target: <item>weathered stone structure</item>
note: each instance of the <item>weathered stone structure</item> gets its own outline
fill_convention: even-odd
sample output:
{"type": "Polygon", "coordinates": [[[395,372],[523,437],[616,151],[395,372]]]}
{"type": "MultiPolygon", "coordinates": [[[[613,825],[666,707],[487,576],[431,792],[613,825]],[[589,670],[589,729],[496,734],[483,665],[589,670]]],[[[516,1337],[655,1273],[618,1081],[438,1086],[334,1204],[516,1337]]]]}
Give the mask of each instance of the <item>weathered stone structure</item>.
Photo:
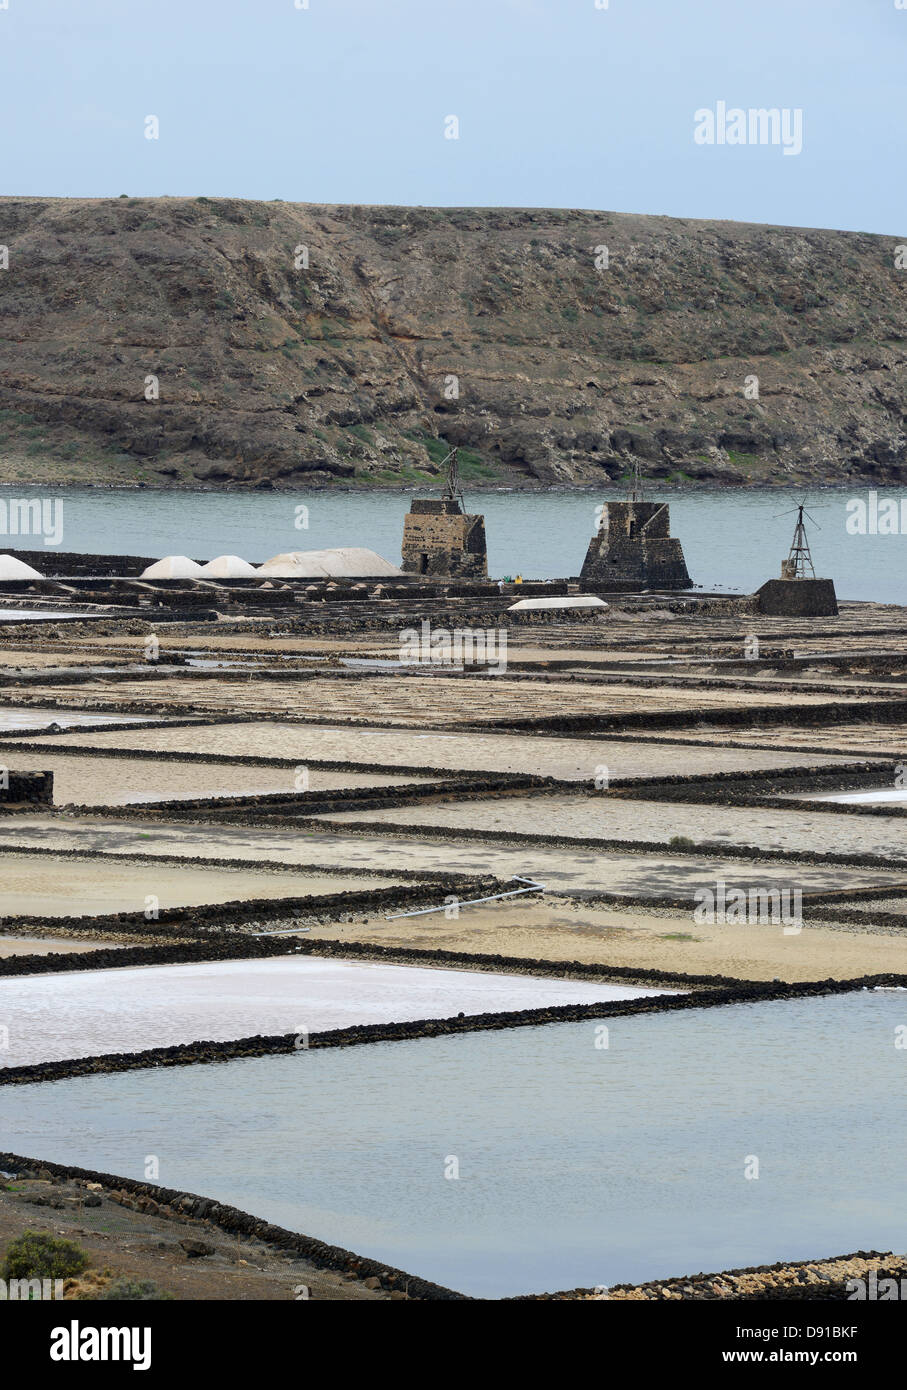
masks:
{"type": "Polygon", "coordinates": [[[603,504],[599,532],[590,542],[580,576],[583,583],[625,590],[660,589],[687,589],[691,584],[680,541],[670,536],[669,508],[667,503],[630,500],[603,504]]]}
{"type": "Polygon", "coordinates": [[[834,584],[831,579],[783,578],[766,581],[757,591],[755,597],[757,601],[756,612],[773,616],[810,617],[817,616],[838,616],[838,609],[834,584]]]}
{"type": "Polygon", "coordinates": [[[404,524],[402,552],[402,570],[408,574],[465,578],[485,578],[487,574],[487,554],[483,515],[465,513],[457,496],[444,496],[440,498],[414,498],[404,524]]]}
{"type": "Polygon", "coordinates": [[[53,805],[54,797],[54,774],[50,771],[26,771],[16,772],[3,769],[3,774],[0,778],[0,803],[23,804],[53,805]]]}
{"type": "Polygon", "coordinates": [[[788,557],[782,561],[780,579],[768,580],[755,594],[757,611],[768,615],[797,617],[838,616],[838,609],[833,580],[816,578],[804,518],[808,515],[804,504],[799,504],[793,538],[788,557]]]}

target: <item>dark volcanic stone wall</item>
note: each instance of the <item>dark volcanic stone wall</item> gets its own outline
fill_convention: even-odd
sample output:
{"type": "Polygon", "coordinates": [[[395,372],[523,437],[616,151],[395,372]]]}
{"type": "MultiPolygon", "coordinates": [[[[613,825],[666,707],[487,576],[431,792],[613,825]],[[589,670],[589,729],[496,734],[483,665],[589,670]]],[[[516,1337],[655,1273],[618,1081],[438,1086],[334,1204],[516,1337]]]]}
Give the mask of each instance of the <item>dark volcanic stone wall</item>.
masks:
{"type": "Polygon", "coordinates": [[[44,805],[53,805],[53,792],[54,773],[50,771],[10,771],[3,766],[2,751],[0,749],[0,803],[28,803],[44,805]]]}

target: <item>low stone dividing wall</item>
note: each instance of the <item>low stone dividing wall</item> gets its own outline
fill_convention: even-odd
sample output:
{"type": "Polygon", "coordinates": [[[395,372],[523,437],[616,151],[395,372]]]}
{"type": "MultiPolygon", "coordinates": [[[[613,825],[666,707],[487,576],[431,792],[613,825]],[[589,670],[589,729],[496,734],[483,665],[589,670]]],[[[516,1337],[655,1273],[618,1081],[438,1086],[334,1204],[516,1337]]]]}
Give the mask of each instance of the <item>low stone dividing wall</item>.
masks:
{"type": "MultiPolygon", "coordinates": [[[[889,927],[898,930],[907,930],[907,893],[903,889],[900,895],[896,892],[889,895],[883,895],[877,890],[873,890],[872,894],[863,899],[871,901],[883,896],[894,898],[901,896],[903,901],[903,912],[874,911],[870,914],[845,905],[840,907],[832,905],[824,908],[815,916],[824,922],[839,922],[843,924],[861,926],[869,928],[889,927]]],[[[853,895],[852,901],[859,901],[858,895],[853,895]]]]}
{"type": "Polygon", "coordinates": [[[884,974],[843,981],[830,980],[792,984],[779,983],[737,982],[722,988],[671,995],[524,1010],[382,1024],[358,1025],[308,1035],[308,1047],[298,1046],[298,1033],[256,1036],[228,1041],[201,1041],[128,1053],[110,1053],[84,1058],[30,1064],[0,1070],[0,1085],[30,1084],[100,1074],[218,1062],[273,1055],[304,1055],[320,1048],[356,1046],[377,1042],[395,1042],[569,1022],[578,1022],[678,1010],[846,994],[883,985],[907,989],[907,975],[884,974]]]}
{"type": "MultiPolygon", "coordinates": [[[[907,874],[902,885],[894,885],[889,889],[876,885],[870,888],[856,889],[851,888],[808,891],[803,893],[804,920],[820,923],[830,919],[825,904],[844,902],[872,901],[883,897],[898,897],[907,892],[907,874]]],[[[672,910],[689,911],[694,905],[693,898],[673,897],[654,897],[637,894],[620,894],[604,891],[600,892],[566,893],[559,895],[581,903],[602,905],[618,909],[639,908],[651,910],[664,908],[672,910]]],[[[863,914],[853,922],[867,922],[868,918],[863,914]]],[[[874,920],[885,920],[881,914],[874,920]]]]}
{"type": "Polygon", "coordinates": [[[47,548],[39,550],[17,549],[10,552],[25,563],[52,577],[98,576],[103,575],[110,577],[133,577],[155,562],[155,558],[116,554],[99,554],[63,551],[47,548]]]}
{"type": "Polygon", "coordinates": [[[761,1301],[848,1300],[853,1296],[847,1285],[849,1279],[864,1278],[873,1270],[881,1278],[907,1278],[907,1259],[887,1252],[859,1251],[850,1254],[812,1260],[782,1261],[772,1264],[656,1280],[636,1285],[622,1283],[610,1286],[603,1294],[589,1288],[521,1296],[503,1301],[580,1301],[602,1299],[617,1302],[655,1300],[704,1300],[731,1299],[735,1302],[761,1301]]]}
{"type": "Polygon", "coordinates": [[[53,805],[54,774],[50,771],[7,771],[5,786],[0,786],[0,803],[19,804],[32,804],[42,806],[53,805]]]}
{"type": "Polygon", "coordinates": [[[373,1278],[387,1291],[404,1291],[410,1299],[471,1301],[467,1296],[388,1265],[272,1224],[239,1209],[199,1195],[94,1170],[26,1157],[8,1152],[0,1152],[0,1168],[21,1177],[46,1171],[61,1178],[101,1184],[110,1197],[117,1193],[121,1205],[126,1205],[122,1198],[140,1203],[148,1200],[179,1215],[208,1223],[228,1232],[255,1238],[283,1251],[292,1251],[316,1267],[355,1274],[359,1280],[373,1278]]]}
{"type": "MultiPolygon", "coordinates": [[[[779,786],[796,790],[818,788],[831,790],[874,786],[889,769],[893,774],[895,763],[887,758],[864,758],[837,765],[822,763],[779,769],[758,769],[722,771],[689,775],[681,774],[616,779],[607,790],[595,794],[636,799],[719,801],[727,805],[738,804],[737,797],[751,799],[765,786],[767,796],[779,786]]],[[[585,783],[573,784],[588,789],[585,783]]]]}
{"type": "MultiPolygon", "coordinates": [[[[212,718],[193,718],[182,715],[169,718],[151,715],[144,722],[107,720],[98,724],[73,723],[66,726],[56,726],[60,734],[110,732],[141,732],[163,728],[169,729],[225,723],[251,722],[256,716],[239,714],[234,717],[212,718]]],[[[91,715],[110,712],[111,708],[121,711],[123,706],[81,704],[67,707],[58,700],[40,699],[36,700],[8,699],[4,695],[0,701],[11,708],[24,710],[41,709],[53,710],[65,718],[67,714],[91,715]]],[[[49,720],[47,728],[31,727],[24,729],[0,730],[0,740],[12,741],[28,750],[47,751],[54,747],[49,743],[35,743],[31,741],[36,734],[51,732],[50,727],[57,721],[49,720]]],[[[102,748],[86,746],[84,751],[98,755],[104,752],[102,748]]],[[[75,751],[64,745],[57,751],[66,752],[75,751]]]]}
{"type": "MultiPolygon", "coordinates": [[[[885,803],[878,805],[824,801],[814,796],[796,796],[801,792],[845,792],[877,787],[886,781],[893,788],[896,763],[892,758],[844,765],[837,768],[817,766],[813,769],[801,768],[779,771],[756,771],[656,778],[622,779],[613,783],[607,791],[592,792],[586,784],[579,784],[588,794],[607,795],[622,799],[790,811],[858,815],[903,816],[907,810],[907,804],[885,803]]],[[[558,785],[558,794],[565,794],[568,788],[558,785]]]]}
{"type": "Polygon", "coordinates": [[[232,937],[207,941],[184,941],[170,945],[150,944],[146,946],[103,949],[88,952],[8,957],[0,960],[0,978],[52,973],[73,973],[89,970],[113,969],[142,966],[201,963],[242,959],[260,959],[293,953],[292,937],[283,937],[281,945],[263,938],[248,938],[244,941],[232,937]]]}

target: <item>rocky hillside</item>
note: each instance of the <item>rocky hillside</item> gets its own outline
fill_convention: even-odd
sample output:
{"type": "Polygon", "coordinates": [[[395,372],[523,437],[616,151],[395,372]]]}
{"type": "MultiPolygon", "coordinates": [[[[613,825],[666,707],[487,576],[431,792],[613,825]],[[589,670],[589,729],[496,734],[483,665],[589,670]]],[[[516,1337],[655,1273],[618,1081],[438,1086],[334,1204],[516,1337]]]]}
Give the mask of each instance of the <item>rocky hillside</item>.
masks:
{"type": "Polygon", "coordinates": [[[462,473],[469,484],[604,484],[620,480],[638,458],[650,477],[683,483],[898,481],[907,476],[907,270],[896,268],[896,238],[592,212],[323,206],[210,198],[121,199],[0,198],[0,245],[8,246],[8,268],[0,270],[0,450],[4,481],[240,485],[407,485],[434,478],[449,441],[463,446],[462,473]]]}

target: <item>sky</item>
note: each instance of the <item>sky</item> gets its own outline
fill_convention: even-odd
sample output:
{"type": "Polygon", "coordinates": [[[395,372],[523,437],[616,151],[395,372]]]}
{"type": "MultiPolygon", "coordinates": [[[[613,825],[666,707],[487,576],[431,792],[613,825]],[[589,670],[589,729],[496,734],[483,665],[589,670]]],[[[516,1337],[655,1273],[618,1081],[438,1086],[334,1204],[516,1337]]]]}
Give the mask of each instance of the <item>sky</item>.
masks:
{"type": "Polygon", "coordinates": [[[314,202],[581,208],[906,234],[904,160],[907,119],[907,0],[0,0],[0,194],[77,196],[224,196],[314,202]],[[730,111],[775,108],[802,122],[802,150],[787,155],[782,144],[696,142],[697,112],[717,113],[720,102],[730,111]]]}

